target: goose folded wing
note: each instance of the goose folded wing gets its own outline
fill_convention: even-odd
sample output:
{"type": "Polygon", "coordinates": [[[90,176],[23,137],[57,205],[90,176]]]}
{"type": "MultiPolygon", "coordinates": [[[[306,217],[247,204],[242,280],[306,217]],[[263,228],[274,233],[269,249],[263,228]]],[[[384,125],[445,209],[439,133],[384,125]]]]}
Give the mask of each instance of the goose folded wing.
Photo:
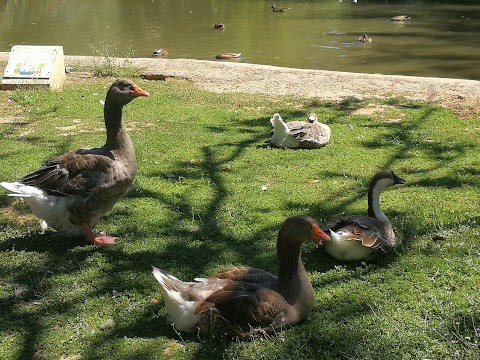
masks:
{"type": "Polygon", "coordinates": [[[113,162],[113,157],[108,153],[103,154],[96,149],[80,149],[57,157],[46,160],[38,170],[30,174],[25,176],[20,180],[23,184],[37,187],[42,189],[51,195],[87,197],[94,189],[104,184],[108,179],[113,162]]]}
{"type": "Polygon", "coordinates": [[[307,136],[308,136],[312,126],[311,124],[302,122],[303,123],[288,123],[289,127],[289,134],[291,135],[296,139],[302,141],[307,136]]]}
{"type": "Polygon", "coordinates": [[[327,130],[321,127],[316,124],[310,124],[311,128],[309,130],[299,141],[304,142],[314,142],[320,144],[325,144],[329,142],[330,136],[327,130]]]}
{"type": "Polygon", "coordinates": [[[196,313],[203,313],[200,327],[208,327],[209,331],[220,332],[224,332],[234,335],[240,335],[248,331],[252,328],[263,328],[265,331],[270,332],[286,323],[286,318],[285,311],[288,305],[284,298],[278,293],[272,290],[257,284],[240,282],[231,282],[229,285],[207,297],[204,302],[197,307],[196,313]]]}
{"type": "Polygon", "coordinates": [[[329,228],[335,231],[341,230],[343,239],[348,239],[361,241],[363,246],[368,247],[374,250],[381,250],[387,253],[391,248],[391,244],[383,240],[385,237],[387,230],[384,224],[375,218],[360,216],[354,216],[350,217],[346,217],[338,221],[329,228]]]}
{"type": "Polygon", "coordinates": [[[278,277],[266,271],[260,269],[249,267],[234,267],[227,269],[223,270],[211,276],[218,279],[226,279],[236,281],[259,284],[260,285],[271,288],[276,284],[278,277]]]}

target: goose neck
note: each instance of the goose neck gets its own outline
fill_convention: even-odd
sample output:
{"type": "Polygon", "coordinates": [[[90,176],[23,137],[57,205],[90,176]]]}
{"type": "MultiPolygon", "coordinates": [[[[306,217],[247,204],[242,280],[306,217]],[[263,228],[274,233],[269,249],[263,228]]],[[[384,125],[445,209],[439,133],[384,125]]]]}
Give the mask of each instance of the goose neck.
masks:
{"type": "Polygon", "coordinates": [[[368,193],[368,216],[376,218],[383,223],[390,223],[389,219],[386,216],[381,209],[380,204],[380,196],[383,191],[388,187],[384,180],[381,180],[377,182],[370,185],[368,193]]]}
{"type": "Polygon", "coordinates": [[[300,244],[294,243],[290,243],[283,239],[279,239],[277,243],[277,255],[279,263],[279,282],[288,282],[295,277],[294,275],[300,271],[304,271],[303,264],[301,258],[301,253],[300,244]]]}
{"type": "Polygon", "coordinates": [[[129,146],[133,146],[126,130],[123,123],[122,114],[122,107],[108,101],[106,101],[104,108],[104,118],[107,135],[107,139],[105,145],[111,149],[121,148],[129,146]]]}
{"type": "Polygon", "coordinates": [[[277,290],[291,306],[290,316],[292,321],[297,322],[306,318],[313,308],[314,302],[314,291],[303,264],[301,254],[300,244],[296,242],[287,246],[278,246],[282,244],[277,244],[279,263],[279,274],[277,286],[277,290]]]}

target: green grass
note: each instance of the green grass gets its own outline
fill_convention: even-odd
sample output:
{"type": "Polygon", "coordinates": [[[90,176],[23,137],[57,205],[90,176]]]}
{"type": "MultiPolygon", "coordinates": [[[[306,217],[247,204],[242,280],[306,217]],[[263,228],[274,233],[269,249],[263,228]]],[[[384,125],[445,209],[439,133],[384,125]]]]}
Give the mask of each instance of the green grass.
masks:
{"type": "MultiPolygon", "coordinates": [[[[150,92],[152,97],[137,99],[125,108],[124,115],[136,147],[139,171],[131,191],[101,221],[98,228],[120,237],[117,247],[105,248],[90,246],[48,230],[43,234],[23,202],[5,196],[3,189],[0,198],[0,359],[76,359],[163,359],[479,359],[480,344],[480,176],[479,165],[480,125],[478,118],[460,119],[447,110],[398,98],[375,104],[381,111],[373,115],[355,115],[370,103],[350,98],[341,103],[324,103],[314,99],[215,94],[198,90],[193,84],[184,81],[150,82],[134,79],[139,86],[150,92]],[[276,272],[275,241],[280,224],[287,217],[308,212],[322,225],[341,213],[366,213],[366,188],[373,173],[382,168],[391,168],[408,183],[391,189],[382,195],[382,207],[393,223],[402,243],[391,256],[366,265],[338,263],[310,243],[305,245],[303,258],[316,292],[314,311],[304,323],[277,335],[244,343],[216,337],[199,338],[194,334],[177,334],[165,321],[165,308],[158,284],[150,272],[153,264],[187,281],[235,264],[253,266],[276,272]],[[277,111],[287,120],[300,119],[313,110],[333,131],[331,144],[320,150],[283,150],[269,147],[270,116],[277,111]],[[109,318],[117,324],[111,329],[100,329],[109,318]]],[[[62,92],[26,91],[1,92],[0,149],[1,181],[12,181],[37,168],[44,159],[75,148],[103,145],[104,138],[101,101],[112,79],[101,79],[77,84],[70,83],[62,92]]]]}

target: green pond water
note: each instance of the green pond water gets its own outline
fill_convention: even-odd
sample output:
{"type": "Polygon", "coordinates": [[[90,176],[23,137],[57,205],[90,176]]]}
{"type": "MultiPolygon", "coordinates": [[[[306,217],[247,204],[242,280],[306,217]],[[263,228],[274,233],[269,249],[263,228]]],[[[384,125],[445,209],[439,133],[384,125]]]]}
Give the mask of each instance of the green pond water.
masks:
{"type": "Polygon", "coordinates": [[[66,55],[88,55],[150,57],[156,48],[168,49],[168,58],[186,58],[219,61],[214,58],[216,54],[227,52],[242,53],[235,61],[289,67],[359,72],[476,79],[480,81],[480,1],[432,1],[358,0],[357,5],[348,0],[317,0],[303,1],[269,0],[92,0],[72,1],[62,0],[0,0],[0,51],[9,51],[13,45],[62,45],[66,55]],[[388,21],[394,15],[408,15],[413,18],[406,22],[388,21]],[[370,43],[360,43],[358,37],[366,33],[374,40],[370,43]],[[271,5],[289,9],[284,13],[272,13],[271,5]],[[225,30],[214,29],[214,24],[220,22],[225,24],[225,30]]]}

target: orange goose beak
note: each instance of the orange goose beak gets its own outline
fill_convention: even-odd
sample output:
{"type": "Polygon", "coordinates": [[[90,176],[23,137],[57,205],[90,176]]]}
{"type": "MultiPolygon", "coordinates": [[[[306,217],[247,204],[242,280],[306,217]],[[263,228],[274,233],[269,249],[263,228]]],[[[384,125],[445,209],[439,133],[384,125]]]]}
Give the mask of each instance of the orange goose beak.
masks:
{"type": "Polygon", "coordinates": [[[317,224],[313,224],[312,229],[311,238],[316,240],[327,241],[331,240],[330,236],[325,233],[317,224]]]}
{"type": "Polygon", "coordinates": [[[144,96],[148,97],[149,95],[149,93],[143,90],[136,85],[133,85],[133,96],[135,97],[144,96]]]}

